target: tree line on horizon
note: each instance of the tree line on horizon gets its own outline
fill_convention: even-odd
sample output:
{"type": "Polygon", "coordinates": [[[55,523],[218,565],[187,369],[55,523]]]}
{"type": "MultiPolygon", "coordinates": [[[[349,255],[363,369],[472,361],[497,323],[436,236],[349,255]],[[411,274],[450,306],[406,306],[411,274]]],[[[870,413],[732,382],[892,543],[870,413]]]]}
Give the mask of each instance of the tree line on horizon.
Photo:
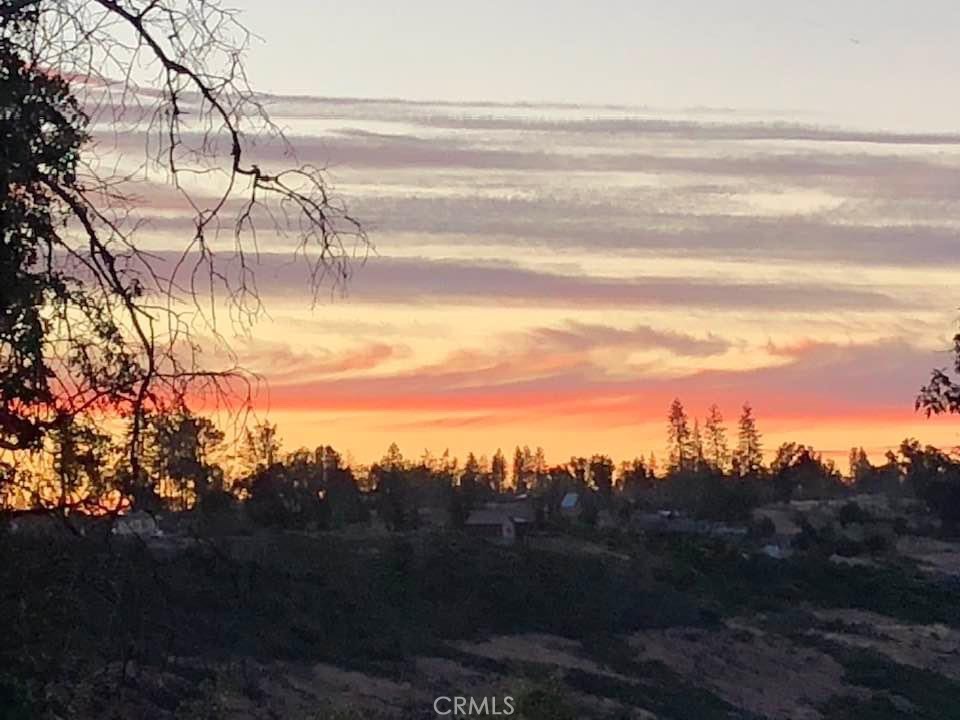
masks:
{"type": "MultiPolygon", "coordinates": [[[[344,459],[332,447],[321,445],[312,450],[305,447],[284,454],[277,425],[262,421],[245,430],[239,447],[231,455],[223,433],[210,418],[198,415],[183,407],[175,411],[151,414],[145,424],[144,461],[145,477],[132,488],[130,504],[144,504],[151,492],[185,508],[209,491],[242,491],[243,482],[264,468],[311,464],[342,468],[344,459]],[[234,468],[233,478],[226,468],[234,468]]],[[[509,466],[501,448],[490,457],[469,452],[463,462],[446,451],[437,458],[426,449],[417,461],[405,459],[395,442],[380,460],[368,466],[350,468],[362,490],[374,490],[383,471],[407,471],[413,468],[448,476],[455,485],[481,484],[496,494],[510,490],[517,494],[538,488],[561,467],[577,482],[604,492],[615,485],[619,488],[658,476],[658,463],[654,453],[615,465],[609,455],[573,456],[566,464],[549,464],[543,447],[516,446],[509,466]]],[[[118,439],[83,422],[62,423],[50,433],[47,455],[50,461],[45,468],[11,468],[11,473],[20,472],[19,482],[7,482],[9,505],[11,486],[21,489],[20,501],[29,504],[54,504],[67,509],[81,509],[85,504],[79,493],[101,497],[131,487],[118,439]],[[32,485],[34,491],[26,496],[22,493],[32,485]]],[[[751,406],[745,403],[739,422],[736,446],[730,451],[721,413],[715,404],[710,408],[702,434],[695,419],[692,429],[680,400],[672,402],[668,419],[668,460],[663,469],[667,475],[681,472],[709,470],[743,476],[759,473],[763,466],[762,448],[751,406]]]]}
{"type": "Polygon", "coordinates": [[[900,493],[908,484],[911,493],[942,506],[960,484],[960,460],[936,448],[905,439],[896,453],[889,450],[882,465],[873,465],[862,447],[852,448],[847,475],[809,445],[791,442],[778,446],[769,465],[764,463],[762,438],[750,403],[743,404],[732,442],[719,407],[711,405],[703,423],[691,421],[680,399],[673,400],[666,417],[667,461],[660,468],[653,453],[617,463],[608,455],[575,456],[562,463],[549,463],[542,447],[516,446],[510,461],[500,448],[490,458],[470,452],[462,462],[447,451],[438,457],[427,450],[417,459],[407,459],[394,442],[380,460],[368,466],[350,466],[334,448],[326,445],[284,452],[277,425],[263,421],[245,430],[239,446],[231,446],[213,421],[184,409],[149,415],[141,475],[131,479],[122,441],[81,422],[59,427],[49,437],[45,468],[19,467],[0,487],[0,508],[43,509],[65,514],[123,512],[131,509],[216,512],[242,505],[253,520],[263,525],[337,527],[366,519],[373,508],[392,530],[417,527],[423,509],[438,508],[461,524],[472,509],[492,500],[529,495],[546,514],[558,509],[565,494],[579,492],[592,515],[603,508],[623,512],[641,507],[676,507],[702,518],[744,520],[760,502],[835,496],[853,491],[900,493]]]}

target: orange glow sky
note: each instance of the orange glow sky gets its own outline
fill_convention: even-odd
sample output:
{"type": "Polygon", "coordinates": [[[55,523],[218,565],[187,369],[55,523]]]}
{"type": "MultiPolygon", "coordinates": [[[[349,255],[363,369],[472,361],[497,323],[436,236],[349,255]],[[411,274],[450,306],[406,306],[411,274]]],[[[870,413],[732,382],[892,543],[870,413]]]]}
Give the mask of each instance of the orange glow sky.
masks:
{"type": "MultiPolygon", "coordinates": [[[[957,420],[928,421],[913,412],[914,397],[932,368],[950,363],[944,351],[955,328],[960,264],[960,138],[914,112],[902,128],[851,112],[831,116],[831,96],[802,111],[756,109],[708,108],[670,93],[687,111],[631,106],[349,100],[307,96],[267,97],[267,109],[288,134],[301,160],[328,167],[336,192],[365,224],[377,251],[355,269],[346,297],[325,297],[313,308],[304,271],[289,262],[290,240],[261,233],[258,284],[269,315],[233,343],[242,363],[265,377],[270,387],[258,396],[260,411],[279,424],[286,449],[330,443],[359,462],[371,462],[395,440],[406,454],[512,451],[515,445],[543,446],[552,461],[600,451],[620,459],[664,453],[666,411],[675,396],[698,418],[716,401],[733,427],[742,402],[751,401],[768,450],[787,440],[810,443],[838,459],[860,444],[876,459],[906,436],[945,446],[958,444],[957,420]]],[[[160,186],[143,188],[144,239],[156,251],[178,248],[191,223],[160,186]]],[[[255,160],[266,168],[285,162],[278,147],[258,146],[255,160]]],[[[290,84],[264,77],[264,92],[286,90],[290,84]]],[[[883,100],[858,83],[866,108],[883,100]]]]}

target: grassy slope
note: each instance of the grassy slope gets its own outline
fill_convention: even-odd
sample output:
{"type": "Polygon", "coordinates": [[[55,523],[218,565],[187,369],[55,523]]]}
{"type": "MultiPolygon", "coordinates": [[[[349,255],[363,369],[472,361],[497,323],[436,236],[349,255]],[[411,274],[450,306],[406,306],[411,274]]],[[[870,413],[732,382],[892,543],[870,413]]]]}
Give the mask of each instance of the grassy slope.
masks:
{"type": "MultiPolygon", "coordinates": [[[[327,662],[392,678],[411,673],[414,655],[451,653],[449,642],[493,633],[542,632],[577,638],[595,660],[634,679],[631,683],[585,672],[566,671],[560,681],[569,689],[652,710],[665,717],[728,717],[732,708],[706,690],[695,688],[660,664],[633,662],[616,637],[642,628],[718,624],[723,618],[757,612],[779,613],[800,606],[862,608],[913,622],[939,622],[960,627],[960,609],[947,590],[934,586],[906,567],[848,568],[810,559],[785,562],[746,558],[726,544],[664,538],[647,540],[617,538],[616,549],[630,559],[481,547],[463,538],[395,538],[373,544],[348,542],[333,536],[266,535],[201,546],[168,560],[158,559],[136,546],[106,548],[91,542],[0,543],[0,690],[9,696],[0,708],[43,704],[44,683],[52,677],[79,690],[111,662],[131,658],[143,665],[161,665],[167,657],[199,657],[211,663],[243,657],[264,661],[327,662]]],[[[933,673],[911,674],[877,657],[840,658],[851,683],[873,690],[876,700],[839,699],[825,709],[830,719],[881,717],[905,697],[923,717],[952,718],[946,698],[958,688],[933,673]]],[[[778,630],[802,638],[803,617],[778,630]]],[[[213,680],[199,669],[193,683],[198,689],[213,680]]],[[[538,668],[520,668],[523,672],[536,676],[538,668]]],[[[179,700],[166,698],[174,710],[179,700]]]]}

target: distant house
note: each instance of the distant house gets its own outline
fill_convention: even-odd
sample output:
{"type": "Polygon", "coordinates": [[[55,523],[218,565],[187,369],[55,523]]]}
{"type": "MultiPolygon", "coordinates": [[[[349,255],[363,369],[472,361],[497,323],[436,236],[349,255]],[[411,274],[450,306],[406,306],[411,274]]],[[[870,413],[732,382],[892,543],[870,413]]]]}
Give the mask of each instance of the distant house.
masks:
{"type": "Polygon", "coordinates": [[[536,507],[526,495],[522,495],[513,498],[488,502],[484,504],[484,508],[490,510],[496,510],[505,513],[518,524],[534,524],[537,519],[536,507]]]}
{"type": "Polygon", "coordinates": [[[158,537],[163,535],[154,516],[142,511],[136,511],[116,518],[112,531],[116,536],[130,537],[137,536],[144,539],[158,537]]]}
{"type": "Polygon", "coordinates": [[[479,509],[471,512],[465,523],[465,529],[467,533],[477,537],[481,537],[502,545],[512,545],[516,542],[518,534],[518,523],[507,513],[501,510],[489,509],[479,509]]]}

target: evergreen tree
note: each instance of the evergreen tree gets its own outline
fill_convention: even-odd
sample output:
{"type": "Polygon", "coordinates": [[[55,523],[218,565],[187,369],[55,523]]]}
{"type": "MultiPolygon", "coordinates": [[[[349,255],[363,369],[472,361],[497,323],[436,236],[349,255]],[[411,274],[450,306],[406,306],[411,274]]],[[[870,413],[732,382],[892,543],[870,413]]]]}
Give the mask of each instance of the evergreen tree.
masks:
{"type": "MultiPolygon", "coordinates": [[[[512,477],[515,490],[520,493],[526,492],[527,488],[525,455],[518,445],[515,450],[513,462],[512,477]]],[[[529,448],[526,452],[529,453],[529,448]]]]}
{"type": "Polygon", "coordinates": [[[691,434],[686,413],[679,399],[675,399],[671,405],[668,417],[668,436],[669,470],[674,472],[690,470],[693,459],[691,449],[691,434]]]}
{"type": "Polygon", "coordinates": [[[708,464],[716,471],[724,472],[728,464],[730,457],[726,436],[726,431],[723,421],[723,417],[718,407],[715,403],[709,409],[705,425],[705,453],[708,464]]]}
{"type": "MultiPolygon", "coordinates": [[[[383,458],[371,468],[371,473],[374,477],[379,516],[391,530],[408,529],[416,525],[417,520],[414,488],[411,485],[411,468],[404,458],[397,444],[392,442],[383,458]]],[[[425,461],[431,459],[425,456],[425,461]]]]}
{"type": "Polygon", "coordinates": [[[532,463],[530,467],[530,473],[535,480],[535,487],[539,488],[543,487],[547,478],[547,463],[545,457],[545,452],[543,448],[538,446],[532,458],[532,463]]]}
{"type": "Polygon", "coordinates": [[[506,487],[506,465],[505,458],[501,450],[498,448],[491,462],[491,483],[493,491],[499,494],[506,487]]]}
{"type": "Polygon", "coordinates": [[[463,520],[467,518],[470,511],[479,503],[482,491],[481,487],[482,475],[480,464],[472,451],[467,456],[459,481],[459,486],[453,494],[454,505],[453,510],[455,515],[460,515],[463,520]]]}
{"type": "Polygon", "coordinates": [[[380,462],[380,466],[391,471],[396,470],[401,470],[405,468],[406,463],[398,446],[396,443],[391,443],[386,453],[380,462]]]}
{"type": "Polygon", "coordinates": [[[691,463],[693,469],[698,471],[703,470],[706,466],[706,462],[704,452],[704,447],[699,425],[699,420],[695,418],[693,430],[691,437],[690,449],[691,463]]]}
{"type": "Polygon", "coordinates": [[[761,437],[757,429],[755,419],[752,413],[752,408],[749,403],[744,403],[738,425],[738,439],[737,448],[734,455],[734,468],[736,473],[743,477],[757,475],[762,469],[763,456],[762,456],[761,437]]]}
{"type": "Polygon", "coordinates": [[[593,456],[590,460],[589,465],[589,469],[590,481],[601,496],[608,498],[612,491],[613,481],[614,463],[610,457],[598,454],[593,456]]]}
{"type": "Polygon", "coordinates": [[[463,470],[460,477],[460,483],[461,487],[474,486],[479,482],[481,475],[481,471],[480,464],[473,452],[469,452],[465,461],[463,470]]]}

